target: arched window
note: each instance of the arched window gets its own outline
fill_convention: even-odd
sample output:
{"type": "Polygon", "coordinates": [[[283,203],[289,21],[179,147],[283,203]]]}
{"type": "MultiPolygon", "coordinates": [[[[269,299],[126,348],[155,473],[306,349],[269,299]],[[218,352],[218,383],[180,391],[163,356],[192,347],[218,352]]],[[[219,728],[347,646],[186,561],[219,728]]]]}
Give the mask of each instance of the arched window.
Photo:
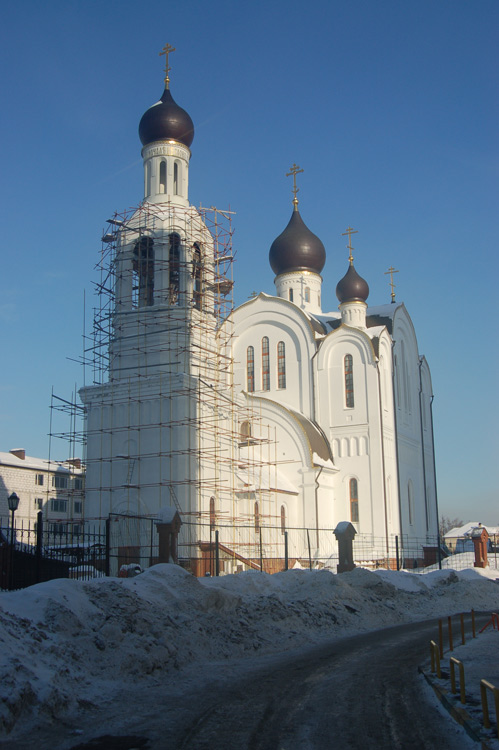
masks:
{"type": "Polygon", "coordinates": [[[202,308],[202,288],[203,266],[202,250],[199,243],[194,243],[193,248],[192,273],[194,282],[193,283],[193,299],[195,308],[199,310],[202,308]]]}
{"type": "Polygon", "coordinates": [[[255,388],[255,381],[254,358],[254,347],[250,345],[247,349],[247,392],[254,392],[255,388]]]}
{"type": "Polygon", "coordinates": [[[209,510],[210,526],[212,529],[215,528],[216,522],[215,501],[215,499],[213,495],[210,499],[209,506],[209,510]]]}
{"type": "Polygon", "coordinates": [[[358,483],[356,479],[352,478],[349,483],[350,505],[350,509],[351,521],[357,523],[359,522],[358,492],[358,483]]]}
{"type": "Polygon", "coordinates": [[[354,394],[353,371],[353,359],[352,355],[348,354],[344,358],[344,366],[345,388],[345,399],[346,407],[350,408],[354,408],[354,394]]]}
{"type": "Polygon", "coordinates": [[[167,192],[166,187],[167,183],[166,170],[166,162],[164,160],[160,162],[159,185],[159,193],[164,194],[167,192]]]}
{"type": "Polygon", "coordinates": [[[281,533],[284,534],[286,530],[286,513],[285,506],[281,505],[280,513],[281,525],[281,533]]]}
{"type": "Polygon", "coordinates": [[[270,373],[269,350],[269,341],[268,337],[262,337],[262,389],[266,391],[270,390],[270,373]]]}
{"type": "Polygon", "coordinates": [[[240,432],[240,436],[243,441],[246,440],[247,442],[251,436],[251,424],[249,421],[245,421],[241,423],[240,432]]]}
{"type": "Polygon", "coordinates": [[[289,289],[289,301],[293,302],[293,289],[289,289]]]}
{"type": "Polygon", "coordinates": [[[151,191],[151,165],[150,161],[147,161],[146,165],[145,174],[145,194],[146,196],[150,195],[151,191]]]}
{"type": "Polygon", "coordinates": [[[135,304],[139,307],[149,306],[153,305],[154,289],[154,242],[152,238],[143,235],[134,246],[132,266],[134,273],[134,280],[133,291],[135,300],[135,304]]]}
{"type": "Polygon", "coordinates": [[[310,289],[309,287],[305,287],[305,302],[310,302],[310,289]]]}
{"type": "Polygon", "coordinates": [[[178,302],[180,273],[180,236],[176,233],[172,233],[169,237],[170,244],[169,253],[169,300],[170,304],[175,304],[178,302]]]}
{"type": "Polygon", "coordinates": [[[174,161],[174,173],[173,177],[174,189],[174,195],[178,195],[179,193],[179,167],[178,162],[174,161]]]}
{"type": "Polygon", "coordinates": [[[260,520],[259,503],[255,501],[254,506],[254,527],[257,532],[260,530],[260,520]]]}
{"type": "Polygon", "coordinates": [[[277,352],[278,374],[278,388],[282,389],[286,388],[286,372],[285,349],[285,345],[283,341],[278,342],[277,352]]]}

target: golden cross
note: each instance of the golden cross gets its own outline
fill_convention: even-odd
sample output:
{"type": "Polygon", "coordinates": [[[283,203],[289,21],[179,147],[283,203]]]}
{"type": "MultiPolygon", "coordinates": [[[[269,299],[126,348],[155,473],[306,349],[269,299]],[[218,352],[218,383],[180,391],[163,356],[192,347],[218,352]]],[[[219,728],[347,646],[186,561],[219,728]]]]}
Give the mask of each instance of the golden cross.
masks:
{"type": "Polygon", "coordinates": [[[384,271],[384,275],[390,274],[390,280],[389,284],[391,288],[391,303],[395,303],[395,295],[394,288],[395,290],[395,285],[393,281],[393,274],[398,272],[400,272],[392,267],[394,266],[390,266],[390,267],[385,273],[384,271]]]}
{"type": "Polygon", "coordinates": [[[297,193],[299,190],[296,185],[296,175],[299,173],[303,173],[304,170],[299,168],[299,166],[294,163],[290,169],[289,173],[286,173],[286,176],[290,176],[293,175],[293,189],[292,191],[294,195],[293,204],[296,211],[298,204],[297,193]]]}
{"type": "Polygon", "coordinates": [[[162,50],[159,54],[159,56],[165,55],[165,78],[164,80],[166,89],[170,89],[169,88],[170,79],[168,74],[171,69],[169,65],[169,54],[176,50],[172,46],[167,43],[162,49],[162,50]]]}
{"type": "Polygon", "coordinates": [[[352,266],[353,262],[353,256],[352,254],[353,248],[351,244],[351,234],[356,233],[358,233],[358,230],[355,230],[349,226],[344,234],[343,232],[341,236],[345,236],[348,235],[349,239],[349,241],[347,247],[349,250],[349,261],[352,266]]]}

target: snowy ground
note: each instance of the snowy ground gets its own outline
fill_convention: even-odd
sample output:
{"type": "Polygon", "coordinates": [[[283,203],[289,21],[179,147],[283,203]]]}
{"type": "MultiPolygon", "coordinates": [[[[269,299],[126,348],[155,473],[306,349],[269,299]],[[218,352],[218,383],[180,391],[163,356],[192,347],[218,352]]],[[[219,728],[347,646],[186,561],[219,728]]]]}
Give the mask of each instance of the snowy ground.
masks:
{"type": "MultiPolygon", "coordinates": [[[[254,571],[217,578],[196,579],[175,565],[157,565],[133,579],[99,579],[89,582],[59,579],[17,592],[0,593],[0,737],[13,739],[30,730],[34,739],[38,727],[53,722],[66,727],[77,726],[89,711],[94,716],[128,685],[136,704],[150,705],[155,686],[173,679],[183,690],[199,671],[224,674],[224,664],[235,663],[248,668],[263,657],[360,632],[421,619],[474,610],[497,611],[499,607],[499,588],[496,570],[438,570],[428,574],[360,569],[339,576],[327,571],[292,570],[271,576],[254,571]]],[[[493,648],[496,669],[481,675],[498,684],[499,632],[495,641],[489,635],[485,658],[490,663],[493,648]]],[[[475,664],[484,659],[476,645],[475,664]]],[[[106,731],[119,731],[119,727],[107,726],[106,731]]],[[[422,664],[429,655],[422,654],[422,664]]]]}

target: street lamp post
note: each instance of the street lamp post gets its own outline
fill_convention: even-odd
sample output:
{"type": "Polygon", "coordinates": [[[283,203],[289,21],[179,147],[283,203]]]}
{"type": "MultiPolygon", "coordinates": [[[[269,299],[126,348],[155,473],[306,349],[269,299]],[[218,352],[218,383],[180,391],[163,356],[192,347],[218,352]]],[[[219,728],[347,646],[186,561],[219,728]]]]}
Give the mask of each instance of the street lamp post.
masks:
{"type": "Polygon", "coordinates": [[[10,575],[9,588],[13,590],[14,584],[13,568],[14,566],[14,546],[15,542],[14,529],[14,515],[19,505],[19,497],[14,491],[8,498],[8,506],[11,513],[11,548],[10,571],[10,575]]]}

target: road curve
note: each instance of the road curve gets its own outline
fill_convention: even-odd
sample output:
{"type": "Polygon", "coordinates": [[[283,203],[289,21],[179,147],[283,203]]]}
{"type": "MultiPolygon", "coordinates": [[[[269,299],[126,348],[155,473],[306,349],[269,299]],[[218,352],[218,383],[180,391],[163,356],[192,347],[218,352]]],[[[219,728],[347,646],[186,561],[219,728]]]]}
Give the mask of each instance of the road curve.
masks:
{"type": "Polygon", "coordinates": [[[196,699],[197,713],[184,728],[170,728],[167,747],[185,750],[223,748],[229,750],[351,750],[371,748],[378,750],[394,748],[421,750],[426,749],[452,750],[470,746],[468,738],[429,702],[425,683],[416,668],[427,657],[429,640],[437,635],[437,620],[431,620],[367,633],[318,647],[276,668],[266,669],[196,699]]]}

